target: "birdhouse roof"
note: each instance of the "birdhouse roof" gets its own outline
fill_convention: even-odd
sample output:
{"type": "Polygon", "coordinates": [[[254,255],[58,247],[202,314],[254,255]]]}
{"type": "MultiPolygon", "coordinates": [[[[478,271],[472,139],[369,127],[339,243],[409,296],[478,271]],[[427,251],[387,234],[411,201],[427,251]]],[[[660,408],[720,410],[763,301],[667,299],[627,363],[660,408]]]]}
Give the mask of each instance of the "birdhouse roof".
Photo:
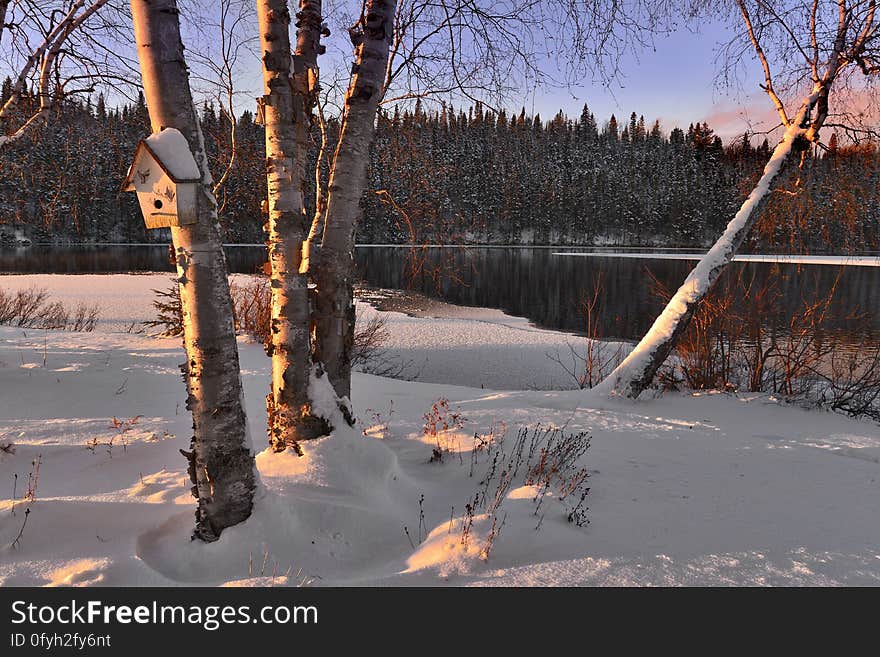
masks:
{"type": "Polygon", "coordinates": [[[135,173],[135,166],[143,153],[148,153],[159,165],[172,181],[176,183],[199,182],[201,178],[201,174],[186,139],[176,128],[166,128],[161,131],[153,134],[139,142],[134,158],[123,185],[124,191],[130,191],[134,189],[131,183],[135,173]]]}

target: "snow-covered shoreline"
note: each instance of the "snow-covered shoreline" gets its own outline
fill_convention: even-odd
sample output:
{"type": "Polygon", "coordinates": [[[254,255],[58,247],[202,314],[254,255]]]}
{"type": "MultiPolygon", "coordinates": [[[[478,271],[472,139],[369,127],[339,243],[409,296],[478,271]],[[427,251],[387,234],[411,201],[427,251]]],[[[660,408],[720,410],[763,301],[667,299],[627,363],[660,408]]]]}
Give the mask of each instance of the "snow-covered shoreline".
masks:
{"type": "MultiPolygon", "coordinates": [[[[439,383],[406,382],[356,373],[352,389],[358,425],[306,446],[306,458],[260,452],[256,459],[264,486],[254,517],[210,546],[188,540],[194,506],[179,449],[187,449],[191,430],[178,370],[183,354],[179,340],[109,331],[108,324],[89,334],[0,327],[0,444],[13,443],[14,453],[0,453],[0,585],[291,585],[306,581],[314,585],[879,585],[880,576],[880,427],[833,414],[791,407],[765,395],[671,394],[634,403],[602,399],[580,391],[501,390],[439,383]],[[531,489],[518,480],[503,502],[504,527],[486,561],[476,549],[490,529],[477,517],[470,549],[458,537],[464,510],[488,467],[482,456],[472,477],[470,463],[474,434],[514,435],[518,427],[537,423],[590,433],[592,446],[578,462],[589,471],[588,526],[567,523],[564,503],[550,496],[537,513],[531,489]],[[424,435],[424,416],[440,397],[463,416],[462,426],[439,439],[447,451],[442,462],[429,462],[437,439],[424,435]],[[36,496],[20,543],[10,548],[23,522],[23,483],[39,457],[41,464],[36,496]],[[113,421],[138,418],[122,436],[113,421]],[[16,473],[19,485],[15,502],[10,498],[16,473]]],[[[400,349],[407,334],[412,354],[431,362],[434,372],[472,376],[477,353],[521,355],[527,367],[554,332],[535,329],[495,311],[473,311],[477,316],[439,319],[388,313],[400,349]]],[[[240,339],[242,373],[251,432],[259,451],[265,443],[265,398],[270,366],[261,346],[240,339]]],[[[52,285],[55,295],[89,294],[123,321],[135,306],[134,280],[105,277],[100,288],[78,275],[52,285]]],[[[147,277],[136,276],[144,290],[158,286],[147,277]]],[[[501,382],[510,365],[497,365],[501,382]]]]}
{"type": "MultiPolygon", "coordinates": [[[[549,355],[570,358],[570,345],[583,352],[585,339],[571,334],[534,327],[526,318],[510,316],[499,310],[458,306],[422,299],[422,309],[408,306],[405,312],[382,312],[389,339],[383,348],[385,356],[404,367],[403,375],[418,381],[500,389],[556,389],[573,387],[573,381],[549,355]]],[[[155,318],[153,289],[167,289],[171,284],[171,273],[144,273],[139,274],[28,274],[3,276],[0,280],[3,289],[10,292],[31,287],[45,288],[53,299],[71,306],[84,302],[98,305],[100,317],[96,331],[125,331],[134,323],[137,330],[143,321],[155,318]]],[[[358,312],[367,320],[379,312],[367,303],[358,302],[358,312]]],[[[233,274],[231,280],[247,280],[249,275],[233,274]]]]}

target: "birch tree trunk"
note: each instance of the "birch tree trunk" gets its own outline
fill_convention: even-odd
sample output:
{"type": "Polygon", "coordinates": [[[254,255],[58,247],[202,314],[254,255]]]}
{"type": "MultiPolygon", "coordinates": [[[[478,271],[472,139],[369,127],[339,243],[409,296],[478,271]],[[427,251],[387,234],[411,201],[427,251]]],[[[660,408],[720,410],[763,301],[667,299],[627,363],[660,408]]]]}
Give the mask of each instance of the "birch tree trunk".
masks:
{"type": "Polygon", "coordinates": [[[343,121],[330,175],[319,266],[313,269],[313,277],[317,287],[314,317],[316,338],[315,359],[324,364],[331,383],[340,399],[351,398],[351,354],[354,337],[355,310],[353,296],[355,230],[361,215],[360,201],[365,187],[369,150],[373,137],[378,104],[382,91],[394,24],[395,0],[366,0],[361,22],[349,31],[357,51],[351,82],[345,98],[343,121]]]}
{"type": "Polygon", "coordinates": [[[795,156],[819,140],[819,134],[829,115],[829,98],[832,88],[847,65],[857,62],[866,76],[877,74],[867,65],[868,42],[876,35],[875,18],[876,4],[873,0],[848,6],[844,1],[836,2],[837,26],[817,31],[819,3],[814,1],[808,17],[801,25],[807,26],[807,39],[811,45],[811,56],[802,48],[793,28],[797,24],[794,9],[783,18],[762,1],[755,4],[768,15],[759,14],[762,20],[773,18],[780,33],[791,39],[794,47],[805,59],[794,68],[801,67],[800,74],[812,78],[812,90],[802,101],[796,115],[790,119],[781,98],[776,93],[770,64],[760,40],[762,33],[755,30],[751,12],[745,0],[736,0],[748,37],[764,71],[765,83],[761,86],[771,99],[786,130],[782,140],[776,147],[757,184],[719,239],[691,272],[644,337],[629,355],[597,388],[599,392],[622,394],[634,399],[648,386],[686,328],[699,304],[728,265],[747,234],[758,219],[782,173],[795,156]],[[826,40],[828,57],[824,66],[819,66],[826,40]]]}
{"type": "Polygon", "coordinates": [[[292,60],[289,33],[290,16],[286,0],[257,0],[263,61],[264,95],[262,99],[267,159],[269,230],[268,247],[271,276],[272,311],[270,340],[266,347],[272,359],[272,387],[267,399],[269,443],[275,452],[291,447],[301,454],[299,441],[326,435],[329,431],[328,422],[311,414],[309,387],[311,367],[309,291],[306,274],[300,272],[304,237],[308,222],[304,201],[309,134],[309,117],[316,93],[310,81],[316,79],[317,57],[321,26],[321,1],[302,0],[298,23],[297,55],[292,60]],[[291,77],[291,60],[295,68],[291,77]]]}
{"type": "Polygon", "coordinates": [[[171,228],[183,312],[184,342],[188,361],[182,368],[188,391],[187,408],[192,412],[194,433],[190,453],[182,452],[190,461],[189,471],[198,503],[194,536],[207,542],[218,539],[223,529],[241,522],[251,515],[257,478],[245,413],[226,262],[220,239],[215,200],[199,120],[193,105],[186,64],[184,60],[176,0],[132,0],[131,5],[145,96],[154,133],[165,127],[175,127],[185,136],[203,177],[199,187],[197,224],[171,228]]]}
{"type": "Polygon", "coordinates": [[[808,138],[817,132],[824,118],[810,125],[810,115],[817,103],[827,103],[828,88],[818,84],[803,101],[799,110],[772,154],[757,184],[718,240],[690,273],[649,330],[633,350],[609,376],[595,388],[595,392],[619,394],[635,399],[647,388],[685,330],[699,304],[728,265],[748,233],[759,217],[787,165],[810,143],[808,138]]]}
{"type": "Polygon", "coordinates": [[[7,10],[11,0],[0,0],[0,42],[2,42],[2,37],[4,29],[7,10]]]}

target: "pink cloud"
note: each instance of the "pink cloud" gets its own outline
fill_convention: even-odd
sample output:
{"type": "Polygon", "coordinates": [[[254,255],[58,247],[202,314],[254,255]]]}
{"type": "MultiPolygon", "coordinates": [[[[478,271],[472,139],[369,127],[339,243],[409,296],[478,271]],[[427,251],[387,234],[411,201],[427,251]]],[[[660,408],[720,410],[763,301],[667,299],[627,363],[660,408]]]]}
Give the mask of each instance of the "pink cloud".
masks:
{"type": "Polygon", "coordinates": [[[702,118],[700,122],[706,122],[726,143],[737,138],[747,131],[752,132],[764,132],[772,129],[780,123],[780,119],[775,110],[768,100],[761,103],[761,99],[747,101],[741,106],[733,106],[728,103],[718,104],[712,107],[707,115],[702,118]]]}
{"type": "MultiPolygon", "coordinates": [[[[715,104],[699,122],[707,122],[726,143],[741,136],[745,131],[756,132],[771,132],[766,136],[771,140],[779,131],[773,127],[780,125],[780,119],[768,98],[759,96],[746,99],[739,107],[728,102],[715,104]]],[[[828,123],[845,122],[851,124],[858,120],[876,127],[880,121],[876,90],[853,89],[842,92],[831,98],[831,114],[845,112],[850,114],[849,119],[831,116],[828,123]]],[[[794,113],[798,103],[789,102],[786,107],[790,115],[794,113]]]]}

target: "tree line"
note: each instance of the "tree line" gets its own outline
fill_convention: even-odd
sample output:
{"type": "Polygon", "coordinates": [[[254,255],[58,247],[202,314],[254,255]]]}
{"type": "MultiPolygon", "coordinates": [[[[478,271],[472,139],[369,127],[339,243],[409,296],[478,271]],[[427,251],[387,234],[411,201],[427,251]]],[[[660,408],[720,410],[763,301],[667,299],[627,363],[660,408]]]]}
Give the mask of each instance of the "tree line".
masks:
{"type": "MultiPolygon", "coordinates": [[[[725,147],[706,122],[665,131],[658,120],[647,125],[644,116],[632,113],[627,121],[599,121],[586,105],[575,120],[560,112],[547,122],[538,115],[490,111],[480,104],[458,109],[445,105],[426,111],[420,102],[409,108],[379,113],[368,170],[368,187],[361,201],[365,216],[357,237],[363,243],[454,243],[703,246],[721,231],[768,159],[769,143],[746,135],[725,147]]],[[[167,230],[146,231],[134,196],[118,190],[137,142],[149,132],[148,111],[142,95],[134,103],[108,108],[102,94],[93,99],[63,99],[53,105],[55,117],[0,151],[0,224],[21,229],[35,242],[168,242],[167,230]]],[[[874,143],[840,146],[833,136],[826,151],[811,159],[799,186],[773,198],[750,246],[800,251],[876,249],[880,232],[880,159],[874,143]]],[[[265,197],[265,134],[251,110],[236,117],[236,160],[218,193],[223,240],[234,244],[264,242],[262,202],[265,197]]],[[[206,102],[200,112],[212,171],[224,171],[233,153],[228,115],[206,102]]],[[[24,95],[15,111],[26,116],[39,102],[35,95],[24,95]]],[[[331,153],[338,136],[338,120],[328,119],[326,129],[331,153]]],[[[0,87],[0,105],[13,93],[9,77],[0,87]]],[[[308,206],[314,211],[314,181],[309,177],[308,206]]],[[[315,168],[317,151],[311,149],[309,169],[315,168]]],[[[321,138],[315,126],[310,135],[316,144],[321,138]]]]}

